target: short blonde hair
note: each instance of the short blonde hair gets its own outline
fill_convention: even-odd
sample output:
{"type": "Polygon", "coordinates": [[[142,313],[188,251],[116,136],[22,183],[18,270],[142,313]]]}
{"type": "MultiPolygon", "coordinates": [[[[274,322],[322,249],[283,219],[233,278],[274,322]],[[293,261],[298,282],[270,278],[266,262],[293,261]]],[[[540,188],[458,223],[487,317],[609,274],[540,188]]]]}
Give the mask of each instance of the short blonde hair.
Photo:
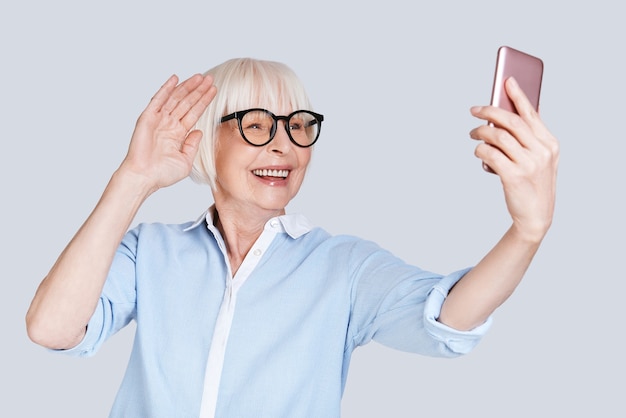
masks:
{"type": "Polygon", "coordinates": [[[269,110],[285,108],[296,110],[302,109],[313,110],[303,85],[294,72],[287,65],[277,62],[260,60],[249,58],[239,58],[229,60],[205,72],[214,78],[214,84],[217,88],[217,95],[196,124],[195,129],[203,131],[203,137],[199,146],[199,150],[194,162],[191,177],[195,182],[208,184],[211,188],[215,188],[215,151],[217,132],[222,117],[233,112],[255,107],[261,107],[269,110]]]}

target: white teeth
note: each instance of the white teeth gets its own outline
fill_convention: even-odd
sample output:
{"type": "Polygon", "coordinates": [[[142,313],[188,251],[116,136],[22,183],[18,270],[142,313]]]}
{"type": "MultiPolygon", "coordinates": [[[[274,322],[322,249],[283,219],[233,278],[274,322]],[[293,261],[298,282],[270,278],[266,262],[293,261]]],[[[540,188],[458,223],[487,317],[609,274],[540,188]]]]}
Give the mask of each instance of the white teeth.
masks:
{"type": "Polygon", "coordinates": [[[269,169],[271,170],[265,169],[257,169],[253,171],[254,175],[261,176],[280,177],[285,178],[289,175],[289,170],[285,170],[269,169]]]}

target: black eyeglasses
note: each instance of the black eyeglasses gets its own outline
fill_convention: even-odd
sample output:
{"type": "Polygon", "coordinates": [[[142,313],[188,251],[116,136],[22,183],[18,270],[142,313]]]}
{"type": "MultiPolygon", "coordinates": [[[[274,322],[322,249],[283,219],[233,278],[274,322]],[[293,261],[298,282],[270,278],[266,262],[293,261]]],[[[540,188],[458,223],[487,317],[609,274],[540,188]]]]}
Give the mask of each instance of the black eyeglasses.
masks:
{"type": "Polygon", "coordinates": [[[289,138],[296,145],[300,147],[311,147],[317,140],[321,130],[321,124],[324,119],[323,115],[307,110],[297,110],[286,116],[278,116],[267,110],[258,108],[248,109],[249,110],[238,111],[222,117],[220,123],[235,119],[238,121],[239,130],[245,141],[254,146],[263,146],[271,142],[276,133],[279,120],[285,120],[285,128],[289,138]]]}

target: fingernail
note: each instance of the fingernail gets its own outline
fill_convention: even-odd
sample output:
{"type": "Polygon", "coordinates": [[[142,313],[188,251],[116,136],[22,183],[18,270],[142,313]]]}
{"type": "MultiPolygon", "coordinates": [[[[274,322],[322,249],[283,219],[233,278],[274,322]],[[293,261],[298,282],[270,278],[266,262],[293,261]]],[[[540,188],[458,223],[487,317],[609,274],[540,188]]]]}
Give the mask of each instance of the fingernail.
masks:
{"type": "Polygon", "coordinates": [[[481,111],[483,107],[481,106],[473,106],[470,108],[470,112],[473,113],[477,113],[481,111]]]}

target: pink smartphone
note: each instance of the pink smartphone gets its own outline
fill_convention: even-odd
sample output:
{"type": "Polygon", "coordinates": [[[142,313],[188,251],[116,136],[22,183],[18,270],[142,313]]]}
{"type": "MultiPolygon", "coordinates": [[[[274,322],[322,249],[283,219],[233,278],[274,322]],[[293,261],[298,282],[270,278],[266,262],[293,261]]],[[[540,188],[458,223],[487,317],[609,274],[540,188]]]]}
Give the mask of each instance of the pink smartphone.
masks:
{"type": "Polygon", "coordinates": [[[536,57],[507,46],[502,46],[498,50],[494,80],[491,99],[491,105],[515,112],[515,107],[507,95],[504,86],[505,80],[512,76],[514,77],[536,110],[538,110],[543,71],[543,61],[536,57]]]}
{"type": "MultiPolygon", "coordinates": [[[[501,46],[498,50],[491,99],[491,105],[505,109],[512,112],[516,112],[515,106],[509,98],[505,90],[504,83],[510,76],[514,77],[536,110],[539,108],[539,101],[543,72],[543,61],[536,57],[507,46],[501,46]]],[[[493,170],[487,165],[483,163],[483,169],[493,174],[493,170]]]]}

